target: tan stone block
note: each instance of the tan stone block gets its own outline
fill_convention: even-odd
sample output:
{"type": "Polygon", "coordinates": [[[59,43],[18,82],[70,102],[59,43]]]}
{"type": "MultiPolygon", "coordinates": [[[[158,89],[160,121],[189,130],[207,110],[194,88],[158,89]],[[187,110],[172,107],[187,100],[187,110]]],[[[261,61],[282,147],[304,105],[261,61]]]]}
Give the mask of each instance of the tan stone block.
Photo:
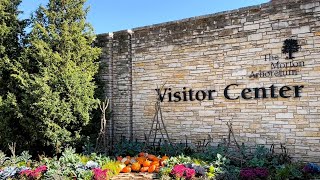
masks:
{"type": "Polygon", "coordinates": [[[296,132],[296,136],[307,137],[319,137],[320,136],[320,132],[296,132]]]}

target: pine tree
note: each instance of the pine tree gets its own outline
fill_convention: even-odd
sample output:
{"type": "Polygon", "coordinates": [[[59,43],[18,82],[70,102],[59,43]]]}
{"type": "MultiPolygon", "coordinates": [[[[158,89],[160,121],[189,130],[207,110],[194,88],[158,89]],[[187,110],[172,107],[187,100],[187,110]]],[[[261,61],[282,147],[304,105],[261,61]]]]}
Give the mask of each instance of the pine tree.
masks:
{"type": "Polygon", "coordinates": [[[17,8],[21,1],[19,0],[1,0],[0,3],[0,73],[1,77],[0,84],[0,91],[1,97],[8,92],[8,88],[12,88],[12,86],[8,86],[9,80],[10,82],[9,72],[8,72],[11,66],[16,59],[20,57],[20,55],[22,48],[21,39],[24,34],[23,31],[26,25],[26,20],[18,20],[19,12],[17,8]]]}
{"type": "Polygon", "coordinates": [[[98,67],[98,62],[96,62],[100,54],[100,49],[92,46],[95,36],[91,27],[86,21],[86,16],[88,9],[84,9],[85,0],[50,0],[47,7],[39,7],[32,21],[32,29],[27,40],[23,55],[15,65],[13,77],[15,78],[20,94],[16,94],[15,100],[17,105],[17,115],[20,133],[24,135],[26,140],[23,144],[34,148],[53,147],[57,148],[64,143],[74,143],[79,139],[82,127],[86,125],[90,120],[90,112],[97,107],[98,100],[94,98],[95,85],[93,76],[97,73],[98,67]]]}
{"type": "Polygon", "coordinates": [[[18,130],[20,125],[16,117],[20,116],[16,100],[15,94],[19,94],[19,91],[12,75],[14,72],[14,67],[18,59],[20,58],[23,46],[22,42],[24,35],[24,29],[27,24],[27,20],[19,20],[18,17],[19,14],[18,7],[21,1],[19,0],[1,0],[0,3],[0,148],[5,150],[8,143],[24,138],[18,130]]]}

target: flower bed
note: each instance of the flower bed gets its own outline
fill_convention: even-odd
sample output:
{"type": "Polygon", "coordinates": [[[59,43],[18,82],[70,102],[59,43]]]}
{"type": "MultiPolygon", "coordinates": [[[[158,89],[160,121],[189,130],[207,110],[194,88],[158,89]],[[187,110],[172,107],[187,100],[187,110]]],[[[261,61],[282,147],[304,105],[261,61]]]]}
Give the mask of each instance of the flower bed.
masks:
{"type": "Polygon", "coordinates": [[[207,151],[199,153],[191,153],[187,156],[182,154],[169,157],[165,155],[155,155],[142,152],[136,155],[111,157],[94,154],[87,155],[77,154],[74,149],[66,148],[59,159],[40,156],[39,161],[33,161],[28,153],[24,152],[19,156],[6,157],[3,153],[0,153],[0,179],[26,179],[30,180],[41,179],[83,179],[94,180],[117,179],[126,177],[130,179],[150,179],[156,176],[161,179],[241,179],[245,180],[266,179],[320,179],[320,165],[313,163],[293,163],[287,155],[283,154],[274,154],[263,147],[257,147],[254,153],[250,153],[243,151],[233,151],[226,149],[220,148],[212,149],[207,149],[207,151]]]}

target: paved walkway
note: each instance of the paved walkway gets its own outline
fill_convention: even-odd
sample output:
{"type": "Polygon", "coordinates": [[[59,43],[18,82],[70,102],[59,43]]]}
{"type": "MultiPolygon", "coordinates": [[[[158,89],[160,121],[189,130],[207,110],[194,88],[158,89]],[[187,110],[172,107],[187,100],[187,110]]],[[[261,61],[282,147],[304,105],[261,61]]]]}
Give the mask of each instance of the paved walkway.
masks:
{"type": "Polygon", "coordinates": [[[120,174],[110,179],[113,180],[148,180],[157,179],[157,174],[145,173],[120,173],[120,174]]]}

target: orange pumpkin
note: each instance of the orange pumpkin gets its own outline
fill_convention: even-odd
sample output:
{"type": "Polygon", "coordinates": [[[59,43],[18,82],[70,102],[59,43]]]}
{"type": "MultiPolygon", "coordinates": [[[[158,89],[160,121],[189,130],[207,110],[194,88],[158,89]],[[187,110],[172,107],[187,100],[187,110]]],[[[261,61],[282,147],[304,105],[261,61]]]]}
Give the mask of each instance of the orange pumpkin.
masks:
{"type": "Polygon", "coordinates": [[[131,171],[131,170],[130,166],[128,166],[124,167],[121,171],[121,172],[126,173],[132,172],[131,171]]]}
{"type": "Polygon", "coordinates": [[[143,167],[149,167],[151,165],[151,161],[147,160],[143,162],[143,167]]]}
{"type": "Polygon", "coordinates": [[[154,161],[150,164],[153,165],[155,165],[157,167],[161,166],[160,165],[159,161],[154,161]]]}
{"type": "MultiPolygon", "coordinates": [[[[130,164],[130,159],[126,159],[124,162],[125,166],[126,165],[130,164]]],[[[125,159],[125,158],[124,157],[124,159],[125,159]]]]}
{"type": "Polygon", "coordinates": [[[147,159],[144,157],[137,157],[136,160],[138,162],[141,164],[143,164],[143,162],[147,159]]]}
{"type": "Polygon", "coordinates": [[[144,157],[145,155],[145,153],[143,152],[141,152],[137,155],[140,157],[144,157]]]}
{"type": "Polygon", "coordinates": [[[147,156],[147,160],[148,159],[152,161],[158,160],[159,159],[155,156],[150,154],[147,156]]]}
{"type": "Polygon", "coordinates": [[[137,163],[134,163],[131,165],[131,169],[132,171],[139,172],[141,167],[141,166],[139,162],[135,162],[137,163]]]}
{"type": "Polygon", "coordinates": [[[155,165],[151,165],[148,169],[149,174],[150,173],[153,173],[155,171],[156,167],[155,165]]]}
{"type": "Polygon", "coordinates": [[[165,160],[169,159],[169,157],[165,155],[165,157],[164,155],[161,159],[161,161],[165,161],[165,160]]]}
{"type": "Polygon", "coordinates": [[[149,167],[142,167],[140,170],[140,172],[148,172],[149,167]]]}

